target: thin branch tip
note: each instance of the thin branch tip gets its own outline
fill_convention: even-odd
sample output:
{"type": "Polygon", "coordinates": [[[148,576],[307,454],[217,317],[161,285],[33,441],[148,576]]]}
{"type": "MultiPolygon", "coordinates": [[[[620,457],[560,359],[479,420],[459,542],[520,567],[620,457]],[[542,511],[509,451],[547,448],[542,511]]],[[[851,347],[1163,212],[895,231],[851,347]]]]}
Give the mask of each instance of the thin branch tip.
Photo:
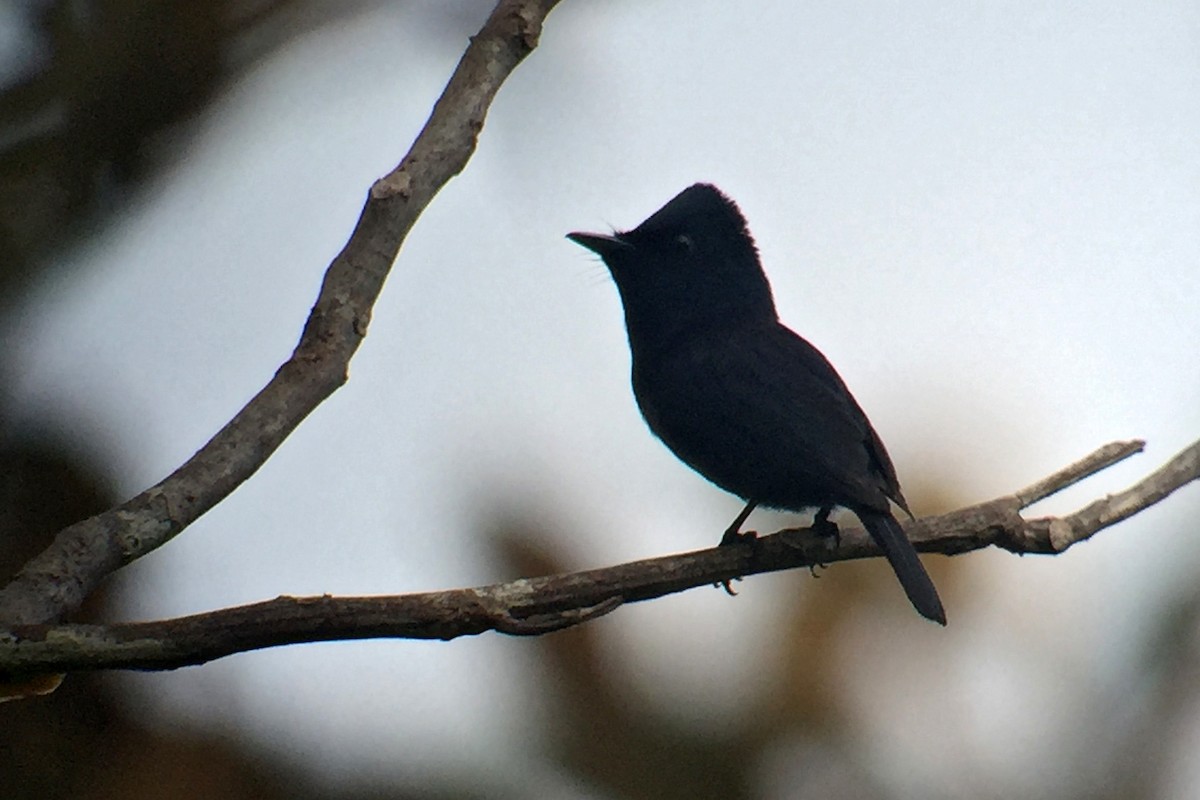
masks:
{"type": "Polygon", "coordinates": [[[1111,442],[1098,448],[1083,458],[1057,471],[1051,475],[1014,494],[1019,501],[1021,508],[1026,508],[1140,452],[1144,451],[1146,441],[1138,439],[1111,442]]]}

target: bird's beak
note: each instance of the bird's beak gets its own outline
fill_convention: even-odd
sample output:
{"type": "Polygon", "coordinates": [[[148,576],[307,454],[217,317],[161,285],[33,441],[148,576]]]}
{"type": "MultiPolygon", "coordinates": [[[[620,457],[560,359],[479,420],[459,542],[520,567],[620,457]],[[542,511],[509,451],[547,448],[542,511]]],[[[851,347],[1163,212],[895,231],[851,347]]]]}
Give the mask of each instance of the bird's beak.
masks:
{"type": "Polygon", "coordinates": [[[634,246],[615,235],[579,232],[573,232],[566,235],[568,239],[598,254],[602,259],[606,259],[611,255],[624,250],[632,250],[634,246]]]}

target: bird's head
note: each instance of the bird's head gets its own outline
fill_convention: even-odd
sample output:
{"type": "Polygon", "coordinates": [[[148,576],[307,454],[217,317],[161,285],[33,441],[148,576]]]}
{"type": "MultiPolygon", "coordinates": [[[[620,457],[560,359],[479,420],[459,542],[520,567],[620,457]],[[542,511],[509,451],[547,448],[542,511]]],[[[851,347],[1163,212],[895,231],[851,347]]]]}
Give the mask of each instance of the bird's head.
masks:
{"type": "Polygon", "coordinates": [[[635,353],[667,348],[690,336],[722,328],[777,319],[771,289],[759,261],[756,247],[737,206],[712,185],[696,184],[688,188],[633,230],[608,234],[571,232],[567,237],[601,256],[621,293],[630,341],[635,353]]]}

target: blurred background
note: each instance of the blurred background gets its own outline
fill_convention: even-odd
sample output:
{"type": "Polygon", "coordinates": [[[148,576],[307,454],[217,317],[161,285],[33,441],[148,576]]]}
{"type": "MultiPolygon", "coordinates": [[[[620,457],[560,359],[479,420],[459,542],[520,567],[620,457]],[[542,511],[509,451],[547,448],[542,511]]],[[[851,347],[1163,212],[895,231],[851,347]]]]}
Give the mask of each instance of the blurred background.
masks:
{"type": "MultiPolygon", "coordinates": [[[[1034,509],[1058,514],[1128,485],[1200,436],[1200,6],[1189,2],[1006,3],[564,2],[548,19],[541,45],[501,90],[470,166],[442,192],[406,241],[347,385],[315,412],[255,477],[176,540],[113,578],[80,618],[151,620],[291,594],[403,593],[480,584],[712,546],[741,505],[680,465],[645,429],[632,402],[621,308],[601,263],[563,238],[566,231],[633,227],[690,182],[713,181],[739,202],[756,237],[783,318],[830,356],[880,431],[918,515],[1008,494],[1114,439],[1146,438],[1147,452],[1034,509]]],[[[735,599],[707,588],[626,608],[584,627],[544,637],[316,644],[252,653],[173,673],[72,675],[55,695],[0,707],[0,773],[4,798],[841,798],[1192,798],[1200,794],[1199,491],[1194,486],[1060,557],[1020,559],[998,551],[927,560],[951,617],[944,631],[915,615],[884,564],[846,564],[744,580],[735,599]]],[[[326,266],[348,237],[370,184],[401,159],[491,2],[0,0],[0,564],[9,576],[62,526],[140,492],[189,457],[262,386],[293,348],[326,266]]],[[[765,532],[803,519],[757,512],[750,525],[765,532]]]]}

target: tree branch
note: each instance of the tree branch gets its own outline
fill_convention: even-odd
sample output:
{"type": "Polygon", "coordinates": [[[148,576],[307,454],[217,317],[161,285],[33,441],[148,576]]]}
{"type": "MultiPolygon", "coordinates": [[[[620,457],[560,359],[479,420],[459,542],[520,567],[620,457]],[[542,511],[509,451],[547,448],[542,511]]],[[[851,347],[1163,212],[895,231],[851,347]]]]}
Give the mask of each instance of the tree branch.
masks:
{"type": "MultiPolygon", "coordinates": [[[[294,643],[372,638],[450,639],[492,630],[513,635],[536,635],[575,625],[612,611],[621,605],[760,573],[882,555],[865,532],[859,528],[843,530],[835,552],[827,539],[804,528],[789,529],[749,542],[582,572],[524,579],[484,587],[395,596],[357,597],[280,597],[269,601],[170,620],[110,625],[24,625],[0,632],[0,673],[16,676],[80,670],[113,669],[163,670],[199,664],[235,653],[294,643]]],[[[1142,441],[1112,443],[1027,489],[962,510],[909,523],[905,528],[919,550],[953,555],[994,545],[1016,553],[1056,554],[1162,499],[1177,489],[1200,478],[1200,440],[1190,446],[1157,471],[1126,490],[1093,503],[1068,516],[1024,520],[1020,510],[1143,449],[1142,441]]]]}
{"type": "Polygon", "coordinates": [[[164,480],[120,506],[62,530],[48,548],[25,565],[9,585],[0,590],[0,619],[12,623],[39,623],[62,619],[80,605],[105,576],[168,542],[257,471],[307,415],[346,381],[349,362],[367,332],[372,308],[409,229],[443,185],[462,170],[473,153],[489,107],[502,83],[538,42],[543,20],[559,0],[501,0],[466,50],[426,124],[399,166],[373,186],[349,242],[330,265],[295,352],[262,390],[196,454],[164,480]]]}

